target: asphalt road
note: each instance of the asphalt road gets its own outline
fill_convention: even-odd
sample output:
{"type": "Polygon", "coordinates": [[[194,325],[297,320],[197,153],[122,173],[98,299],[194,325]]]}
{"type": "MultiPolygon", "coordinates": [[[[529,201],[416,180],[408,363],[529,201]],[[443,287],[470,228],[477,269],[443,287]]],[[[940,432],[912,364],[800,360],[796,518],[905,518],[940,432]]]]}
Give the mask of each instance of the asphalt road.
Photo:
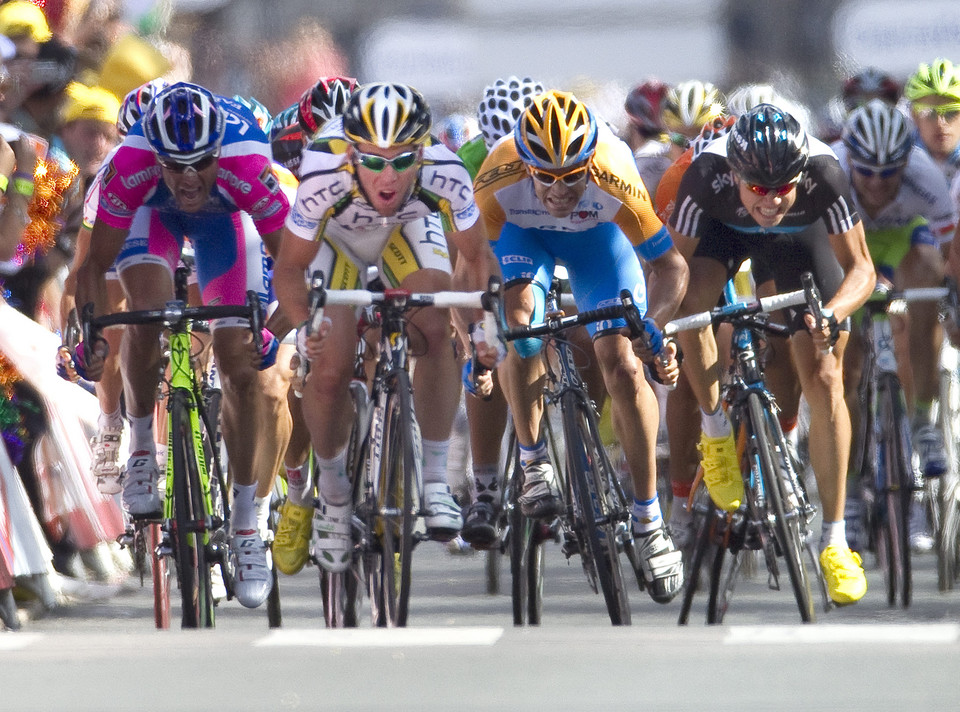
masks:
{"type": "Polygon", "coordinates": [[[703,625],[703,598],[696,601],[690,627],[677,627],[678,602],[659,606],[637,589],[631,590],[632,627],[611,628],[601,598],[589,591],[577,559],[568,564],[556,546],[548,545],[543,624],[535,628],[513,628],[506,562],[502,570],[504,594],[487,594],[483,554],[452,555],[441,544],[427,543],[418,547],[408,630],[373,629],[365,617],[356,631],[327,631],[323,625],[315,567],[281,580],[283,627],[270,631],[264,610],[245,610],[234,601],[221,604],[216,631],[154,631],[151,590],[133,579],[118,587],[89,586],[59,611],[27,622],[21,632],[0,635],[0,710],[381,710],[594,709],[620,707],[675,710],[950,710],[960,708],[956,671],[960,668],[960,590],[942,595],[936,590],[935,561],[930,555],[915,559],[915,599],[909,611],[887,608],[880,575],[868,559],[869,594],[858,605],[820,613],[816,625],[800,626],[790,592],[768,590],[764,574],[740,581],[724,626],[703,625]]]}

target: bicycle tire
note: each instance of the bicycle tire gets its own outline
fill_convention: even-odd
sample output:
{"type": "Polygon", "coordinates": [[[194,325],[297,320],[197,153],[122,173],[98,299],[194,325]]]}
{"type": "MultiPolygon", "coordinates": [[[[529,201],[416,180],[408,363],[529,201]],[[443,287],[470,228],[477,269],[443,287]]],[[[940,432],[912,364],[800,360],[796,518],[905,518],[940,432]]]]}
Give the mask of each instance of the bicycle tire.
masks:
{"type": "Polygon", "coordinates": [[[706,509],[702,509],[696,502],[694,508],[694,515],[697,521],[695,538],[689,562],[689,568],[685,567],[686,573],[678,620],[678,625],[687,625],[692,604],[699,587],[702,566],[712,546],[716,546],[711,539],[711,525],[714,514],[711,505],[704,505],[706,509]]]}
{"type": "MultiPolygon", "coordinates": [[[[363,578],[360,559],[354,556],[348,569],[342,572],[330,572],[320,566],[321,598],[325,623],[328,628],[352,628],[358,626],[358,606],[361,593],[360,582],[363,578]]],[[[353,407],[354,416],[348,442],[346,463],[353,487],[353,502],[359,502],[362,495],[362,489],[359,485],[362,481],[364,462],[366,437],[369,425],[369,402],[366,386],[363,382],[355,380],[351,382],[349,390],[353,407]]]]}
{"type": "Polygon", "coordinates": [[[149,549],[149,557],[151,564],[152,588],[154,603],[154,612],[155,628],[160,629],[170,629],[170,580],[168,563],[167,559],[160,550],[162,542],[162,532],[161,525],[157,522],[148,522],[146,526],[146,545],[149,549]]]}
{"type": "Polygon", "coordinates": [[[539,535],[540,522],[523,516],[517,497],[522,490],[524,480],[520,462],[520,451],[515,436],[511,435],[510,441],[505,493],[508,526],[507,537],[511,575],[511,599],[514,626],[540,625],[542,618],[542,602],[544,559],[544,542],[539,535]]]}
{"type": "Polygon", "coordinates": [[[405,627],[407,622],[412,573],[412,558],[416,520],[421,508],[419,446],[415,441],[415,420],[411,386],[408,374],[404,371],[395,371],[387,378],[381,466],[379,475],[378,504],[377,510],[380,516],[380,576],[379,593],[381,597],[377,625],[389,627],[405,627]]]}
{"type": "Polygon", "coordinates": [[[750,420],[752,440],[760,463],[763,488],[774,515],[774,527],[802,622],[809,623],[815,620],[811,581],[804,562],[805,544],[804,532],[805,520],[803,513],[789,501],[789,493],[785,491],[785,479],[781,472],[788,466],[785,460],[788,452],[779,423],[773,411],[763,403],[758,393],[752,392],[747,395],[747,412],[750,420]]]}
{"type": "Polygon", "coordinates": [[[203,498],[186,394],[176,390],[170,396],[171,430],[170,448],[173,459],[173,510],[174,518],[173,535],[180,589],[181,608],[181,626],[185,628],[214,627],[214,607],[211,593],[210,574],[204,537],[206,526],[203,498]]]}
{"type": "Polygon", "coordinates": [[[609,478],[612,474],[605,471],[605,460],[596,422],[596,417],[582,392],[570,389],[561,397],[561,408],[569,474],[575,499],[574,507],[588,552],[581,551],[581,556],[588,555],[604,599],[612,625],[631,625],[631,613],[619,556],[619,514],[611,505],[609,478]]]}
{"type": "Polygon", "coordinates": [[[879,552],[883,552],[882,563],[885,573],[885,581],[888,605],[895,606],[899,600],[903,608],[909,607],[912,596],[912,582],[908,522],[914,482],[910,440],[910,431],[902,388],[896,375],[891,373],[882,373],[878,379],[877,392],[877,444],[880,457],[878,462],[879,496],[883,503],[879,518],[880,540],[879,552]]]}
{"type": "Polygon", "coordinates": [[[938,421],[943,433],[949,471],[939,478],[935,502],[938,512],[938,525],[934,530],[936,535],[938,586],[939,591],[944,592],[954,589],[959,569],[960,547],[957,542],[960,537],[960,503],[957,498],[960,477],[960,383],[955,364],[950,364],[950,368],[941,367],[938,421]]]}

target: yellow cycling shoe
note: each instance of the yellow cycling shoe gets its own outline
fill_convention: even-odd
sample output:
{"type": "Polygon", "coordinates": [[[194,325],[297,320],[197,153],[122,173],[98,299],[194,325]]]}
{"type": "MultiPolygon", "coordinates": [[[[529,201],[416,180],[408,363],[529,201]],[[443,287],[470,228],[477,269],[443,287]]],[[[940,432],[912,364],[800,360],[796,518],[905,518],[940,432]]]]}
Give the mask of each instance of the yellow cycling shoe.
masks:
{"type": "Polygon", "coordinates": [[[820,555],[820,564],[827,586],[830,597],[834,602],[841,605],[854,603],[858,601],[865,595],[867,588],[867,583],[860,556],[848,548],[833,545],[825,548],[820,555]]]}
{"type": "Polygon", "coordinates": [[[697,447],[702,456],[703,480],[715,505],[725,511],[734,511],[738,509],[744,497],[743,481],[736,450],[736,446],[732,432],[724,437],[709,437],[702,435],[697,447]]]}
{"type": "Polygon", "coordinates": [[[312,528],[313,507],[300,506],[287,499],[280,509],[280,518],[272,546],[272,555],[277,570],[287,575],[293,575],[299,572],[305,564],[309,555],[309,546],[312,528]]]}

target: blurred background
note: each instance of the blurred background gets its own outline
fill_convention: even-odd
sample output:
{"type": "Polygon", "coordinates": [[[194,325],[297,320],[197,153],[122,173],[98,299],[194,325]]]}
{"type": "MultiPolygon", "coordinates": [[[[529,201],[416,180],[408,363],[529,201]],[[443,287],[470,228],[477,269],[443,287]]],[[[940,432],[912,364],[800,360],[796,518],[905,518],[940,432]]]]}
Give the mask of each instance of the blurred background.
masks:
{"type": "Polygon", "coordinates": [[[960,3],[950,0],[850,0],[406,0],[169,0],[165,3],[127,0],[129,15],[157,13],[157,5],[168,5],[167,37],[191,50],[196,80],[220,91],[253,93],[273,111],[288,105],[316,76],[342,71],[364,80],[394,80],[412,84],[425,94],[436,112],[473,111],[484,86],[500,75],[534,76],[548,84],[589,93],[609,122],[620,123],[623,97],[630,87],[651,76],[672,84],[687,79],[709,80],[722,89],[746,82],[769,82],[807,104],[817,115],[838,92],[844,78],[866,66],[875,66],[903,79],[920,63],[941,55],[960,61],[960,3]]]}

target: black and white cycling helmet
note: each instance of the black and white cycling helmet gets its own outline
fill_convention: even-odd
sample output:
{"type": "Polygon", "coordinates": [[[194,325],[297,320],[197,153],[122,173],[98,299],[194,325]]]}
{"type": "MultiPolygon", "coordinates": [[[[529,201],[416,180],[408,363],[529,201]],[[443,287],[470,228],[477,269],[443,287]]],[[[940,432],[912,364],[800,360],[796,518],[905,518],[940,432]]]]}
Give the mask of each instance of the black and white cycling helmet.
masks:
{"type": "Polygon", "coordinates": [[[195,84],[181,82],[169,86],[157,94],[149,104],[142,119],[144,132],[148,142],[158,156],[187,164],[217,152],[223,140],[225,128],[225,115],[217,100],[210,91],[195,84]]]}
{"type": "Polygon", "coordinates": [[[170,84],[164,79],[158,78],[149,81],[130,91],[125,97],[121,105],[117,120],[117,128],[120,136],[125,136],[133,125],[138,121],[154,96],[170,84]]]}
{"type": "Polygon", "coordinates": [[[371,83],[360,86],[351,94],[343,115],[343,127],[346,138],[355,143],[369,143],[381,148],[388,148],[393,146],[425,143],[429,139],[431,126],[431,113],[422,95],[415,89],[407,85],[387,83],[371,83]]]}
{"type": "Polygon", "coordinates": [[[809,141],[806,133],[794,117],[777,107],[769,104],[761,104],[739,117],[727,137],[727,155],[730,166],[744,181],[761,186],[776,187],[791,183],[797,180],[806,166],[809,153],[809,141]]]}
{"type": "Polygon", "coordinates": [[[873,167],[894,166],[904,165],[907,161],[913,141],[906,117],[900,110],[879,98],[875,98],[851,112],[845,123],[842,134],[842,140],[853,162],[873,167]]]}
{"type": "Polygon", "coordinates": [[[505,79],[499,78],[485,88],[483,97],[478,107],[478,120],[488,152],[500,138],[511,132],[525,109],[529,106],[535,96],[545,91],[543,84],[528,77],[521,78],[510,76],[505,79]]]}

